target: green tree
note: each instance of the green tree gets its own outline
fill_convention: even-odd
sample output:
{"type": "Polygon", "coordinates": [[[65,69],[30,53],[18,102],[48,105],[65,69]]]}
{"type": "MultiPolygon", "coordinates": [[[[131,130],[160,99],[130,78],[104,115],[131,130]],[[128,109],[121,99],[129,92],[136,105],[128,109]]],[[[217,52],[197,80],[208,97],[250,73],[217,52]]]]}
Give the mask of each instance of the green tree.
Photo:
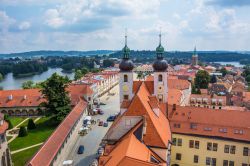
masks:
{"type": "Polygon", "coordinates": [[[41,91],[44,96],[46,100],[46,102],[44,102],[40,105],[45,108],[45,112],[47,116],[52,116],[52,119],[59,123],[63,120],[70,111],[71,110],[70,103],[70,99],[68,95],[68,91],[66,91],[67,86],[68,88],[68,83],[71,81],[67,78],[69,77],[64,77],[54,73],[53,75],[44,82],[42,83],[42,87],[41,91]]]}
{"type": "Polygon", "coordinates": [[[83,75],[81,70],[75,70],[74,80],[77,80],[83,77],[83,75]]]}
{"type": "Polygon", "coordinates": [[[21,126],[19,130],[18,138],[19,137],[24,137],[28,135],[26,128],[23,126],[21,126]]]}
{"type": "Polygon", "coordinates": [[[224,66],[222,69],[221,67],[220,73],[221,71],[223,78],[228,72],[224,66]]]}
{"type": "Polygon", "coordinates": [[[90,72],[95,73],[97,73],[101,71],[101,69],[94,68],[90,70],[90,72]]]}
{"type": "Polygon", "coordinates": [[[87,74],[89,71],[86,67],[85,67],[81,69],[81,74],[82,72],[83,76],[87,74]]]}
{"type": "Polygon", "coordinates": [[[104,61],[103,59],[103,66],[104,68],[109,67],[113,67],[115,63],[114,64],[114,60],[109,59],[105,59],[104,61]]]}
{"type": "Polygon", "coordinates": [[[250,82],[250,75],[247,75],[245,78],[247,82],[250,82]]]}
{"type": "Polygon", "coordinates": [[[208,85],[210,81],[210,77],[208,72],[204,70],[200,70],[196,73],[195,82],[195,87],[199,89],[207,89],[208,87],[208,85]]]}
{"type": "Polygon", "coordinates": [[[22,88],[25,89],[32,89],[34,85],[34,82],[30,80],[27,81],[22,83],[22,88]]]}
{"type": "Polygon", "coordinates": [[[212,83],[216,83],[217,82],[217,78],[214,74],[213,76],[212,74],[210,82],[212,83]]]}
{"type": "Polygon", "coordinates": [[[28,130],[31,130],[36,128],[36,124],[34,123],[33,119],[29,119],[27,127],[28,130]]]}
{"type": "Polygon", "coordinates": [[[250,75],[250,66],[248,66],[250,65],[246,66],[245,65],[244,70],[242,74],[243,77],[247,78],[248,75],[250,75]]]}
{"type": "Polygon", "coordinates": [[[3,79],[3,76],[0,72],[0,81],[4,80],[3,79]]]}

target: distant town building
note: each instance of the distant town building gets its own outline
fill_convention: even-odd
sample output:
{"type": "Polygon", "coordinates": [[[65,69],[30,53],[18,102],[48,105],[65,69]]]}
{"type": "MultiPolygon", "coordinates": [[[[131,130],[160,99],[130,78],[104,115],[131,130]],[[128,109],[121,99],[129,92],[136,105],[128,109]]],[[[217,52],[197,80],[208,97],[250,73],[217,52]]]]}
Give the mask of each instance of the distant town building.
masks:
{"type": "Polygon", "coordinates": [[[191,61],[191,65],[194,66],[198,65],[198,55],[196,50],[196,46],[194,49],[194,50],[191,61]]]}

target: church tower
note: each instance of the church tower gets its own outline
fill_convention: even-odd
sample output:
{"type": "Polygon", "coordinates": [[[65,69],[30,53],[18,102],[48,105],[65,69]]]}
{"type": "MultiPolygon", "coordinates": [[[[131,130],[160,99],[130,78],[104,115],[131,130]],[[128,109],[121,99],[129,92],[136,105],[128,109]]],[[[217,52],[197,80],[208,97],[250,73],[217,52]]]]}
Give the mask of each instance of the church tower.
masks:
{"type": "Polygon", "coordinates": [[[192,58],[191,62],[192,60],[191,65],[194,66],[198,65],[198,55],[196,50],[196,46],[195,45],[194,51],[192,57],[192,58]]]}
{"type": "Polygon", "coordinates": [[[168,79],[168,74],[167,70],[168,66],[166,59],[165,61],[163,57],[164,53],[164,48],[161,44],[161,32],[159,35],[159,45],[156,49],[156,54],[157,58],[155,61],[153,65],[154,71],[154,95],[158,98],[159,102],[163,102],[163,103],[167,102],[168,92],[168,83],[167,85],[168,79]]]}
{"type": "Polygon", "coordinates": [[[120,75],[119,73],[120,79],[119,83],[120,91],[120,103],[124,100],[131,100],[133,97],[133,74],[132,69],[133,71],[134,66],[133,62],[130,59],[130,50],[127,45],[127,31],[125,34],[125,45],[122,51],[123,52],[123,56],[122,60],[119,65],[120,71],[120,75]]]}

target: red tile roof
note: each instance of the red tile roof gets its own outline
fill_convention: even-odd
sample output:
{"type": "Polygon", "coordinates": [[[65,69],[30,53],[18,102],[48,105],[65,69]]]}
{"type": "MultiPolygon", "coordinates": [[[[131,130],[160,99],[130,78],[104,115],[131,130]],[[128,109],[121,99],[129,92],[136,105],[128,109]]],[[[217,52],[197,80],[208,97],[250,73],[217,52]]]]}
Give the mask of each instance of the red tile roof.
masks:
{"type": "Polygon", "coordinates": [[[40,89],[22,89],[18,90],[4,90],[0,91],[0,107],[14,107],[37,106],[42,102],[45,101],[42,97],[42,95],[40,91],[40,89]],[[13,99],[10,99],[11,98],[13,99]]]}
{"type": "Polygon", "coordinates": [[[5,133],[8,128],[8,123],[7,122],[3,120],[3,124],[1,125],[0,126],[0,134],[1,134],[5,133]]]}
{"type": "Polygon", "coordinates": [[[30,166],[48,166],[52,164],[52,162],[58,151],[61,147],[68,135],[72,129],[72,128],[76,122],[80,117],[87,105],[86,101],[81,100],[73,109],[61,123],[48,139],[39,150],[33,157],[28,164],[30,166]]]}
{"type": "Polygon", "coordinates": [[[191,107],[183,107],[177,106],[175,111],[172,111],[174,107],[170,106],[168,108],[171,127],[172,132],[177,133],[186,134],[190,134],[206,136],[211,136],[224,138],[228,138],[237,140],[248,141],[250,140],[250,123],[249,119],[250,115],[250,112],[246,111],[226,110],[217,110],[205,108],[191,107]],[[197,124],[197,128],[195,129],[190,128],[191,123],[197,124]],[[219,132],[220,128],[226,128],[228,132],[219,132]],[[181,127],[179,128],[173,127],[177,122],[181,127]],[[239,131],[241,130],[244,132],[241,134],[237,133],[235,134],[235,130],[239,131]],[[211,131],[208,131],[204,128],[211,128],[211,131]]]}
{"type": "Polygon", "coordinates": [[[157,101],[153,99],[147,88],[145,83],[143,81],[142,83],[134,97],[128,109],[123,115],[124,116],[144,116],[146,117],[147,125],[146,135],[144,136],[144,140],[145,144],[149,145],[149,146],[168,147],[168,141],[171,140],[171,134],[168,120],[162,112],[159,107],[158,103],[153,103],[157,101]],[[154,107],[157,106],[159,110],[159,115],[156,115],[154,111],[151,106],[153,105],[154,107]]]}
{"type": "MultiPolygon", "coordinates": [[[[16,90],[4,90],[0,91],[0,107],[4,108],[21,107],[35,107],[39,106],[39,104],[45,101],[46,101],[43,97],[42,99],[42,94],[40,91],[40,89],[20,89],[16,90]],[[10,95],[12,99],[10,101],[10,95]]],[[[80,100],[81,97],[83,100],[83,95],[91,95],[93,94],[93,90],[90,87],[90,85],[80,84],[71,84],[68,86],[68,90],[70,95],[71,101],[71,103],[73,106],[77,104],[80,100]]]]}
{"type": "Polygon", "coordinates": [[[101,156],[99,160],[99,165],[101,166],[105,165],[106,166],[116,166],[114,165],[121,166],[127,166],[131,165],[135,166],[152,165],[161,165],[165,163],[166,164],[163,160],[162,160],[154,153],[141,141],[137,139],[133,133],[142,125],[142,124],[141,120],[135,127],[120,140],[114,145],[111,146],[109,145],[106,146],[104,156],[101,156]],[[160,164],[156,164],[151,162],[150,160],[151,156],[152,156],[161,162],[160,164]]]}

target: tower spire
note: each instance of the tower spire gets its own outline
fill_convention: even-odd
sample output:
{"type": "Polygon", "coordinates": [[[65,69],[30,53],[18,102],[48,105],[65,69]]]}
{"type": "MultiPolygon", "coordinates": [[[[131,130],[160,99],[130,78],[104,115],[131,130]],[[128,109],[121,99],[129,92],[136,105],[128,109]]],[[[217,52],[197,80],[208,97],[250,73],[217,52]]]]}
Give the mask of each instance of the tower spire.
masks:
{"type": "Polygon", "coordinates": [[[159,45],[161,45],[161,36],[162,36],[161,32],[161,28],[160,28],[159,41],[159,45]]]}
{"type": "Polygon", "coordinates": [[[127,28],[125,28],[125,47],[127,44],[127,28]]]}
{"type": "Polygon", "coordinates": [[[125,30],[125,45],[123,49],[123,58],[125,59],[129,59],[130,50],[127,45],[127,27],[125,30]]]}
{"type": "Polygon", "coordinates": [[[194,55],[196,55],[197,54],[196,47],[195,45],[194,50],[194,55]]]}

